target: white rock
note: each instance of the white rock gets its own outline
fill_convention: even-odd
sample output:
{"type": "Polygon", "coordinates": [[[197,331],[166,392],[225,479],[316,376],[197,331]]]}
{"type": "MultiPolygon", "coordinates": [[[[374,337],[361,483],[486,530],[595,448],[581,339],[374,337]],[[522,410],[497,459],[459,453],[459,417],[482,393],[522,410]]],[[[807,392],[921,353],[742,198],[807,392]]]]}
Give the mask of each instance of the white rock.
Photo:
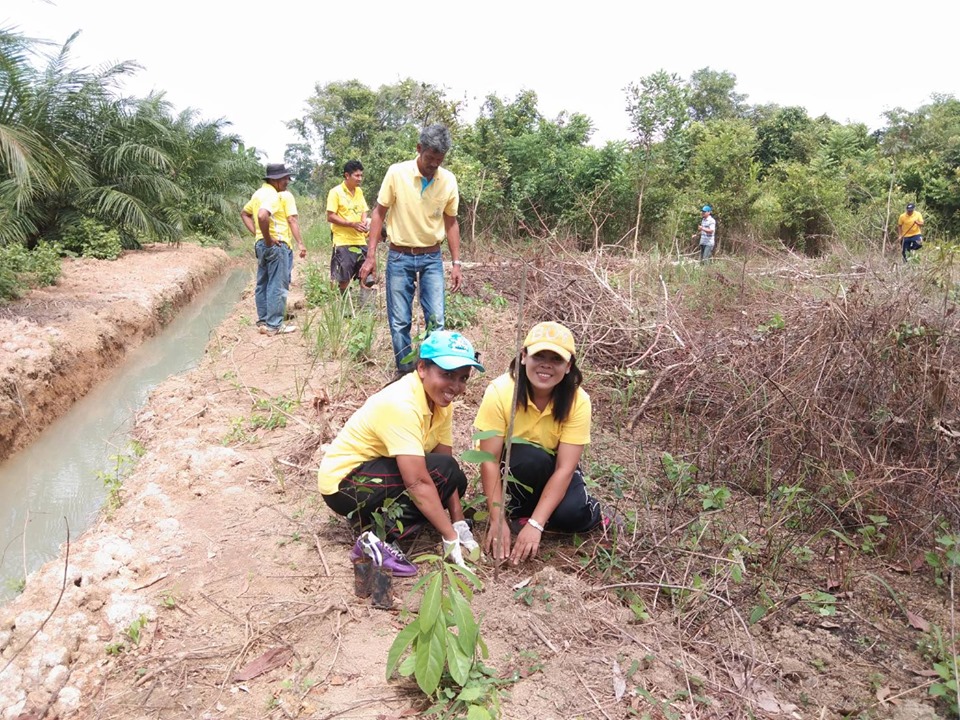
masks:
{"type": "Polygon", "coordinates": [[[57,705],[58,715],[63,716],[70,712],[76,711],[80,707],[81,693],[78,688],[71,686],[66,686],[59,692],[57,705]]]}
{"type": "Polygon", "coordinates": [[[17,633],[24,633],[27,635],[31,634],[41,626],[48,613],[28,610],[23,612],[16,616],[15,622],[15,626],[17,633]]]}
{"type": "Polygon", "coordinates": [[[103,612],[108,622],[117,632],[121,632],[142,615],[146,616],[148,620],[155,620],[157,611],[152,606],[142,603],[140,596],[129,594],[113,593],[103,612]]]}
{"type": "MultiPolygon", "coordinates": [[[[101,545],[102,549],[110,553],[112,557],[123,564],[127,564],[135,558],[137,553],[130,543],[120,538],[108,538],[104,538],[104,543],[101,545]]],[[[132,539],[134,530],[128,529],[125,534],[129,534],[132,539]]]]}
{"type": "Polygon", "coordinates": [[[51,693],[59,690],[69,675],[69,670],[66,665],[61,665],[54,666],[47,675],[44,684],[44,689],[51,693]]]}
{"type": "Polygon", "coordinates": [[[172,536],[176,534],[180,529],[180,522],[175,518],[170,517],[157,521],[156,528],[161,535],[172,536]]]}
{"type": "Polygon", "coordinates": [[[182,547],[177,545],[165,546],[167,547],[162,548],[161,552],[165,557],[170,558],[181,557],[184,552],[182,547]]]}
{"type": "Polygon", "coordinates": [[[44,665],[48,667],[54,667],[67,664],[70,658],[70,652],[68,648],[63,646],[55,645],[52,647],[47,647],[41,655],[41,659],[44,665]]]}
{"type": "MultiPolygon", "coordinates": [[[[12,720],[20,715],[25,708],[26,704],[26,697],[24,693],[23,698],[8,707],[5,711],[3,716],[4,720],[12,720]]],[[[4,699],[0,696],[0,700],[4,699]]]]}
{"type": "Polygon", "coordinates": [[[27,693],[23,688],[22,675],[21,671],[14,665],[12,665],[0,675],[0,707],[5,708],[21,701],[25,701],[27,693]]]}

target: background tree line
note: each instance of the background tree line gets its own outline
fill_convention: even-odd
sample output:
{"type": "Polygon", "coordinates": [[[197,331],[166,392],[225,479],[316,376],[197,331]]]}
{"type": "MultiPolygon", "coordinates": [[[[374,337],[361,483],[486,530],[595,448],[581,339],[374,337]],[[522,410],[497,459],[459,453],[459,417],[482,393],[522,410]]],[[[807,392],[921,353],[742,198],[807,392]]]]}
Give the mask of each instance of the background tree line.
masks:
{"type": "Polygon", "coordinates": [[[703,68],[685,79],[661,70],[625,87],[625,110],[630,118],[631,137],[599,147],[591,146],[592,122],[585,114],[564,112],[552,120],[539,112],[536,92],[526,90],[510,100],[489,94],[474,122],[465,122],[463,102],[448,97],[443,89],[409,79],[373,90],[356,80],[317,86],[304,116],[290,122],[302,141],[287,148],[286,161],[296,170],[299,192],[321,196],[339,180],[343,162],[359,157],[365,165],[367,196],[374,195],[389,163],[409,158],[422,125],[442,121],[452,128],[455,144],[446,164],[459,176],[462,199],[461,219],[470,234],[561,236],[575,237],[581,247],[616,245],[635,251],[656,246],[666,250],[685,240],[697,226],[699,205],[712,203],[721,224],[721,242],[732,250],[743,243],[780,244],[816,255],[830,239],[878,246],[896,234],[894,224],[905,203],[912,199],[925,214],[927,234],[947,241],[960,235],[960,103],[952,96],[936,96],[916,110],[895,109],[885,114],[886,125],[873,133],[861,123],[840,124],[826,116],[811,118],[804,108],[747,104],[732,73],[703,68]]]}
{"type": "MultiPolygon", "coordinates": [[[[951,96],[936,96],[917,110],[893,109],[880,130],[809,116],[803,108],[747,104],[732,73],[703,68],[685,79],[661,70],[628,85],[623,100],[631,125],[630,137],[598,147],[590,144],[593,127],[588,115],[564,112],[552,119],[540,113],[536,92],[527,90],[510,99],[488,94],[475,121],[465,121],[465,105],[440,88],[410,79],[373,89],[355,80],[317,86],[304,116],[289,123],[302,140],[288,147],[285,159],[296,171],[298,194],[323,196],[339,179],[342,163],[357,156],[365,163],[368,195],[374,194],[389,164],[410,157],[420,128],[437,120],[451,127],[456,142],[447,164],[458,174],[462,195],[462,219],[468,238],[486,233],[508,238],[522,235],[574,237],[582,247],[617,245],[635,252],[655,246],[667,250],[694,231],[700,204],[711,203],[721,223],[721,243],[731,250],[742,243],[780,243],[816,254],[827,240],[880,244],[906,201],[915,200],[927,218],[926,234],[947,240],[960,234],[960,102],[951,96]]],[[[191,233],[205,239],[225,238],[238,231],[237,210],[260,180],[260,163],[255,151],[230,132],[226,120],[202,121],[192,109],[175,114],[162,94],[139,98],[122,97],[116,85],[138,66],[125,62],[90,70],[71,67],[70,40],[59,49],[0,28],[0,245],[20,258],[2,263],[7,269],[31,255],[20,252],[48,245],[54,251],[110,255],[145,241],[173,241],[191,233]]]]}
{"type": "Polygon", "coordinates": [[[117,86],[120,79],[140,68],[129,62],[88,69],[71,67],[70,48],[76,35],[51,53],[49,43],[29,39],[10,29],[0,29],[0,246],[21,257],[18,249],[52,244],[62,251],[108,256],[146,241],[174,241],[192,233],[206,239],[225,238],[239,230],[239,203],[245,201],[263,173],[255,151],[229,132],[226,120],[202,121],[193,109],[174,114],[161,93],[143,98],[122,98],[117,86]]]}

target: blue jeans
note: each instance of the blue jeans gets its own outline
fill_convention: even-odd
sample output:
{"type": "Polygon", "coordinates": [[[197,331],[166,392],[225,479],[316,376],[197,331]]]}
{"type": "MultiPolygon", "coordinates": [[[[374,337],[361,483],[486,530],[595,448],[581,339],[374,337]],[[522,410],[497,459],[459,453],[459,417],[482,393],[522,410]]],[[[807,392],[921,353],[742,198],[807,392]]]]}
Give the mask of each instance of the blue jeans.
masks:
{"type": "Polygon", "coordinates": [[[258,262],[255,295],[255,301],[258,319],[258,323],[263,323],[273,329],[279,328],[283,322],[293,263],[293,251],[285,244],[273,245],[268,248],[262,239],[256,242],[255,249],[258,262]]]}
{"type": "Polygon", "coordinates": [[[408,370],[413,368],[415,361],[402,362],[412,351],[411,334],[413,301],[419,275],[419,297],[426,327],[431,330],[444,328],[444,299],[445,279],[441,252],[418,255],[411,255],[389,250],[386,267],[386,302],[388,321],[397,370],[408,370]]]}

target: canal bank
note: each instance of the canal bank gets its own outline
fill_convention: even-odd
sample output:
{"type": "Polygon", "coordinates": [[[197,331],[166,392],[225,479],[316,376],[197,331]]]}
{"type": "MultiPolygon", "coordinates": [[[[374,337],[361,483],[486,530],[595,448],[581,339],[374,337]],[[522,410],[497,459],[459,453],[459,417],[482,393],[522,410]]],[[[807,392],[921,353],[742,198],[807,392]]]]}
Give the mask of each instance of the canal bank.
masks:
{"type": "Polygon", "coordinates": [[[179,247],[159,245],[128,253],[113,261],[82,258],[64,260],[62,277],[57,285],[32,291],[23,299],[0,307],[0,461],[28,444],[118,365],[129,350],[139,346],[170,322],[188,301],[225,271],[232,261],[223,250],[184,244],[179,247]]]}
{"type": "Polygon", "coordinates": [[[251,277],[251,270],[238,268],[209,280],[185,307],[155,335],[124,355],[124,360],[30,444],[0,463],[0,508],[4,508],[4,522],[0,529],[0,577],[0,603],[9,599],[25,585],[26,577],[44,562],[56,557],[68,531],[75,536],[86,530],[106,502],[109,507],[118,502],[122,479],[136,461],[140,446],[128,440],[137,410],[142,407],[150,391],[165,379],[195,367],[202,357],[210,335],[235,305],[251,277]]]}

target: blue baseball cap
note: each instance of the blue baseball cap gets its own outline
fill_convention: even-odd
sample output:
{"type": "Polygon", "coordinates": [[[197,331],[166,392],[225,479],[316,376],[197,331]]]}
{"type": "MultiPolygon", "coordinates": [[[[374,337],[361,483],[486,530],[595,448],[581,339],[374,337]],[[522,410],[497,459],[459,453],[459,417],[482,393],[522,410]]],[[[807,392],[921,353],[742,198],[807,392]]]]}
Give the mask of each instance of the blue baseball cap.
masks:
{"type": "Polygon", "coordinates": [[[702,212],[712,212],[712,208],[710,205],[706,205],[702,207],[702,212]]]}
{"type": "Polygon", "coordinates": [[[460,333],[451,331],[438,330],[431,333],[423,342],[420,347],[419,355],[421,359],[430,360],[445,370],[453,370],[468,366],[475,368],[482,372],[486,370],[477,361],[477,355],[470,341],[460,333]]]}

